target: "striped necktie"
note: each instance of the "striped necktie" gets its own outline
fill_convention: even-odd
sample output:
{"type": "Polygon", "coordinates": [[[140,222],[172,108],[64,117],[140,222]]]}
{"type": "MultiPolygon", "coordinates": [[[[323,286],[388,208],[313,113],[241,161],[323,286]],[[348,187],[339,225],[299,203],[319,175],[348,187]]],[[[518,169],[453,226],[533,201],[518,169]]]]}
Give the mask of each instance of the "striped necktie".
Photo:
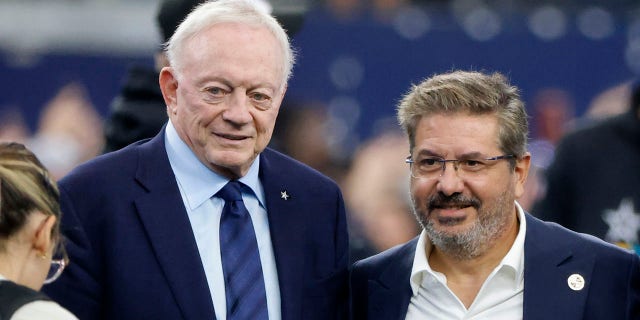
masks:
{"type": "Polygon", "coordinates": [[[255,233],[249,212],[244,205],[241,194],[243,184],[237,181],[230,181],[215,195],[225,200],[220,225],[220,246],[225,285],[227,313],[227,320],[268,319],[267,305],[264,280],[255,233]]]}

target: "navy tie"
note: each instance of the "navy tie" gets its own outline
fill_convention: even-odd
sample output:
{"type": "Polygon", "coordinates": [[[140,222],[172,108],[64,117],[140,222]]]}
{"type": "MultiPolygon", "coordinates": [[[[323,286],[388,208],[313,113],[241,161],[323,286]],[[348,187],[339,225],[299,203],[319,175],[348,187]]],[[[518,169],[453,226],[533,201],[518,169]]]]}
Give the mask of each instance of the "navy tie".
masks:
{"type": "Polygon", "coordinates": [[[268,319],[267,305],[264,280],[255,233],[249,212],[244,205],[241,195],[242,183],[235,181],[230,181],[215,195],[225,200],[220,223],[220,246],[225,285],[227,312],[227,320],[268,319]]]}

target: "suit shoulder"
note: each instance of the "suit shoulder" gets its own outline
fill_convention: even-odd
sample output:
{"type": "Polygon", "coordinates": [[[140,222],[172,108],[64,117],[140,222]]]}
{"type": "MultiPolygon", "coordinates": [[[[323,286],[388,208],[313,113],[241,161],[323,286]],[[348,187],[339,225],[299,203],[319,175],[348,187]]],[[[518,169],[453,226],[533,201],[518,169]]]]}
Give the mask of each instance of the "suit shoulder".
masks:
{"type": "Polygon", "coordinates": [[[380,273],[384,271],[388,268],[400,264],[410,262],[412,265],[418,240],[418,236],[410,241],[403,244],[400,244],[393,247],[370,257],[357,261],[353,266],[354,272],[377,273],[380,273]]]}
{"type": "Polygon", "coordinates": [[[592,235],[573,231],[558,224],[553,222],[544,221],[532,218],[543,225],[545,236],[553,243],[562,243],[570,247],[576,252],[595,254],[600,259],[620,259],[626,260],[638,257],[633,252],[607,242],[592,235]]]}
{"type": "Polygon", "coordinates": [[[301,181],[308,181],[312,180],[316,183],[322,183],[337,187],[337,183],[327,176],[315,169],[289,156],[270,148],[266,148],[261,155],[263,163],[261,165],[265,164],[274,174],[278,174],[282,176],[301,181]]]}
{"type": "Polygon", "coordinates": [[[139,145],[135,144],[116,151],[100,155],[79,165],[60,180],[60,185],[66,185],[83,181],[93,180],[93,184],[100,183],[96,180],[105,179],[111,179],[118,175],[122,176],[126,173],[129,177],[137,166],[138,152],[139,145]]]}

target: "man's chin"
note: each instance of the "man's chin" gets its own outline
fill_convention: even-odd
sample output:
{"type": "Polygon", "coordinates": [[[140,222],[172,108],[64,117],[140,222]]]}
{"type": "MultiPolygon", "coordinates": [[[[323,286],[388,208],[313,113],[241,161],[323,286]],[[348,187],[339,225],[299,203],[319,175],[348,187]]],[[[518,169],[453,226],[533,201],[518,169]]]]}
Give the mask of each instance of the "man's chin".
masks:
{"type": "Polygon", "coordinates": [[[429,228],[432,232],[436,233],[442,237],[451,238],[457,237],[465,234],[469,232],[472,226],[466,224],[466,218],[452,218],[448,217],[446,218],[438,218],[437,220],[429,222],[429,228]]]}
{"type": "Polygon", "coordinates": [[[247,157],[246,153],[236,152],[225,152],[221,154],[216,154],[215,157],[210,157],[207,162],[209,165],[207,166],[215,172],[228,176],[228,173],[233,173],[234,176],[240,177],[245,175],[252,163],[255,158],[251,158],[247,157]]]}

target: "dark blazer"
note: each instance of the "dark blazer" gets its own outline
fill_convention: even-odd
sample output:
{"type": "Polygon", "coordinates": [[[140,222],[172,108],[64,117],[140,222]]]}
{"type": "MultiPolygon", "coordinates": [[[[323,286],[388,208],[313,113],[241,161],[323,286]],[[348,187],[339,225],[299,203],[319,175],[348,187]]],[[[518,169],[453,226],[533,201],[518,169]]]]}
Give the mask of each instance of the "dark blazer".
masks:
{"type": "MultiPolygon", "coordinates": [[[[151,140],[137,143],[119,151],[101,156],[77,168],[60,182],[63,232],[67,239],[66,247],[72,262],[60,279],[44,288],[47,294],[82,319],[215,319],[214,309],[198,250],[181,196],[165,150],[163,130],[151,140]]],[[[348,317],[348,241],[344,206],[341,193],[335,183],[307,166],[267,148],[261,155],[259,176],[265,191],[266,205],[280,288],[282,319],[340,319],[348,317]],[[291,196],[286,200],[281,197],[281,191],[286,191],[291,196]]]]}
{"type": "MultiPolygon", "coordinates": [[[[578,319],[640,319],[640,261],[638,256],[588,235],[575,233],[556,224],[541,221],[526,213],[527,231],[525,240],[524,301],[523,319],[561,319],[565,320],[578,319]],[[585,287],[579,291],[570,290],[567,281],[568,277],[575,273],[582,275],[585,280],[585,287]]],[[[352,319],[375,319],[394,320],[405,319],[412,294],[409,280],[418,238],[407,243],[388,250],[380,254],[354,263],[351,274],[352,319]]]]}

